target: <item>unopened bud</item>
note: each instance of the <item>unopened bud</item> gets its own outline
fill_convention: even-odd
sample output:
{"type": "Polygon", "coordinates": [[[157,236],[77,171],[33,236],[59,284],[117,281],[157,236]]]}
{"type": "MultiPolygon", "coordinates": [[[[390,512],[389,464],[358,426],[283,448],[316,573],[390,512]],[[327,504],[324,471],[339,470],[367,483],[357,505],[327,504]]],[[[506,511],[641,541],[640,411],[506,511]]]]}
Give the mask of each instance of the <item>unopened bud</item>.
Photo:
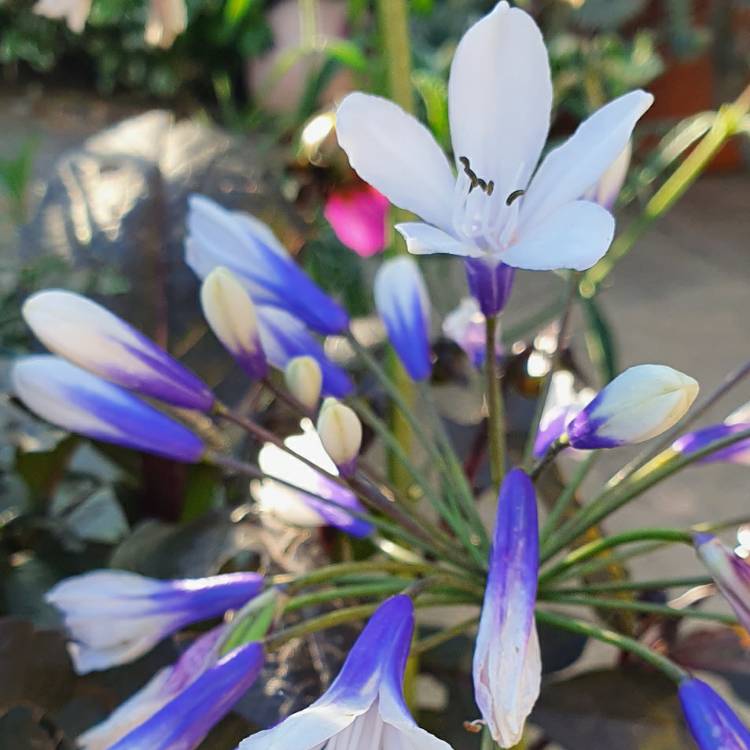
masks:
{"type": "Polygon", "coordinates": [[[361,447],[362,437],[362,426],[360,420],[352,409],[333,398],[327,398],[324,402],[318,418],[317,429],[325,450],[337,466],[343,476],[350,476],[354,471],[357,456],[361,447]]]}
{"type": "Polygon", "coordinates": [[[310,411],[314,411],[320,397],[322,386],[322,372],[318,363],[313,357],[306,355],[292,358],[285,368],[285,382],[291,394],[310,411]]]}

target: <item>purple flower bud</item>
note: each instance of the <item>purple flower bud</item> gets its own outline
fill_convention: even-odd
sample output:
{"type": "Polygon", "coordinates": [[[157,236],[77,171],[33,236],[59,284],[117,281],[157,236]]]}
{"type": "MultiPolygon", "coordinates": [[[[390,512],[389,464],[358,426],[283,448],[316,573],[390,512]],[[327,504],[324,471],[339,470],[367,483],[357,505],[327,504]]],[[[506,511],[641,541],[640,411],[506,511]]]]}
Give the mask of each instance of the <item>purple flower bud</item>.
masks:
{"type": "Polygon", "coordinates": [[[494,740],[502,747],[513,747],[521,740],[525,722],[539,695],[541,675],[540,651],[534,615],[539,567],[539,547],[536,496],[532,482],[522,470],[514,469],[506,476],[500,491],[486,589],[474,654],[473,677],[477,704],[494,740]]]}
{"type": "Polygon", "coordinates": [[[399,358],[413,380],[424,380],[430,376],[432,369],[429,338],[430,306],[426,285],[418,266],[412,258],[400,257],[395,259],[384,261],[376,275],[374,285],[375,302],[378,312],[385,326],[389,339],[399,358]]]}
{"type": "Polygon", "coordinates": [[[275,307],[287,311],[320,333],[337,333],[348,327],[348,317],[345,311],[316,285],[295,262],[267,225],[248,214],[228,211],[204,196],[194,195],[189,200],[188,235],[186,243],[186,261],[199,277],[204,278],[217,266],[224,266],[242,280],[256,305],[275,307]]]}
{"type": "Polygon", "coordinates": [[[726,702],[707,683],[695,678],[688,678],[681,683],[679,689],[679,697],[687,723],[698,747],[702,750],[750,750],[750,732],[726,702]]]}
{"type": "Polygon", "coordinates": [[[515,269],[501,262],[497,262],[493,259],[469,258],[464,261],[470,293],[478,302],[482,313],[487,317],[493,317],[503,311],[509,300],[512,290],[515,273],[515,269]]]}
{"type": "Polygon", "coordinates": [[[121,388],[97,377],[57,357],[49,355],[39,355],[21,359],[14,364],[11,375],[14,392],[28,408],[40,417],[66,430],[107,442],[185,462],[197,462],[202,458],[205,446],[199,438],[183,426],[121,388]]]}
{"type": "MultiPolygon", "coordinates": [[[[676,440],[672,445],[672,449],[684,455],[688,455],[698,451],[717,441],[743,431],[750,429],[750,423],[738,423],[728,424],[724,423],[703,428],[686,434],[676,440]]],[[[746,439],[706,455],[699,459],[697,463],[705,463],[726,462],[746,465],[750,465],[750,439],[746,439]]]]}
{"type": "Polygon", "coordinates": [[[46,600],[63,612],[66,628],[71,638],[70,650],[77,673],[82,674],[129,662],[146,653],[168,635],[189,624],[223,615],[227,610],[241,607],[261,591],[263,578],[256,573],[237,573],[197,579],[171,580],[158,580],[119,570],[99,570],[62,580],[46,594],[46,600]]]}
{"type": "Polygon", "coordinates": [[[209,411],[214,401],[214,397],[207,385],[145,336],[102,306],[80,295],[60,290],[47,290],[31,295],[23,305],[22,313],[26,321],[40,341],[51,351],[85,370],[123,387],[181,408],[209,411]]]}
{"type": "MultiPolygon", "coordinates": [[[[474,297],[468,297],[461,300],[460,304],[446,316],[443,322],[443,333],[462,348],[475,368],[480,368],[484,365],[486,345],[486,319],[474,297]]],[[[501,327],[497,324],[496,331],[495,353],[498,359],[503,356],[504,350],[501,339],[501,327]]]]}

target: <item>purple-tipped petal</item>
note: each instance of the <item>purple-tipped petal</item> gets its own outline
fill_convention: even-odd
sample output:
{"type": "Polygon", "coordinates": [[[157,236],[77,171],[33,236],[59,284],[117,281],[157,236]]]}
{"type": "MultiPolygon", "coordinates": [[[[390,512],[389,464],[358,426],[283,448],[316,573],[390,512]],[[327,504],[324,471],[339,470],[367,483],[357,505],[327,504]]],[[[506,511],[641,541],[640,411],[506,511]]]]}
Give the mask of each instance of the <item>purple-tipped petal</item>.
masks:
{"type": "Polygon", "coordinates": [[[200,744],[208,733],[230,710],[260,675],[264,662],[263,647],[258,643],[250,643],[232,651],[203,673],[173,700],[146,721],[115,744],[108,750],[192,750],[200,744]]]}
{"type": "Polygon", "coordinates": [[[123,389],[50,354],[23,358],[14,364],[11,375],[14,392],[28,408],[40,417],[64,429],[96,439],[151,453],[184,462],[196,462],[203,456],[204,444],[200,439],[181,424],[171,419],[123,389]]]}
{"type": "Polygon", "coordinates": [[[320,333],[337,333],[348,327],[348,317],[344,309],[322,291],[293,260],[275,237],[269,227],[248,214],[230,212],[204,196],[194,195],[189,200],[188,235],[186,243],[186,260],[193,270],[203,279],[217,266],[225,266],[245,283],[256,305],[271,306],[287,311],[320,333]]]}
{"type": "Polygon", "coordinates": [[[165,581],[145,577],[124,571],[100,570],[63,580],[49,591],[45,598],[63,613],[66,627],[71,638],[71,652],[77,672],[85,673],[132,661],[147,652],[166,636],[189,624],[223,615],[227,610],[239,608],[259,593],[263,584],[263,578],[255,573],[236,573],[205,578],[165,581]]]}
{"type": "MultiPolygon", "coordinates": [[[[673,443],[672,449],[684,455],[688,455],[696,452],[719,440],[734,434],[750,429],[750,423],[734,423],[713,425],[685,434],[673,443]]],[[[750,465],[750,438],[711,453],[699,459],[696,463],[705,463],[726,462],[746,465],[750,465]]]]}
{"type": "Polygon", "coordinates": [[[750,630],[750,564],[725,545],[715,536],[705,533],[694,534],[694,544],[697,554],[712,576],[722,594],[727,600],[745,629],[750,630]]]}
{"type": "Polygon", "coordinates": [[[375,275],[374,290],[376,307],[386,329],[390,341],[405,369],[414,380],[423,380],[429,377],[432,369],[429,338],[430,306],[426,287],[418,266],[412,258],[402,257],[385,261],[375,275]]]}
{"type": "Polygon", "coordinates": [[[351,650],[339,674],[327,692],[308,708],[293,715],[272,729],[250,736],[241,743],[239,750],[319,750],[324,747],[337,748],[402,748],[412,750],[450,750],[450,746],[416,726],[403,699],[402,684],[414,626],[413,605],[408,596],[398,595],[384,602],[373,615],[351,650]]]}
{"type": "Polygon", "coordinates": [[[493,317],[502,311],[508,303],[512,290],[515,273],[515,268],[502,263],[498,263],[480,258],[467,258],[465,262],[466,274],[470,292],[478,302],[482,313],[487,317],[493,317]]]}
{"type": "Polygon", "coordinates": [[[506,477],[500,490],[497,515],[490,558],[489,573],[475,649],[473,671],[476,701],[495,741],[502,747],[512,747],[520,741],[526,719],[536,702],[540,690],[541,668],[539,646],[534,616],[539,564],[539,550],[536,496],[532,482],[522,470],[514,469],[506,477]]]}
{"type": "Polygon", "coordinates": [[[47,290],[31,295],[23,305],[23,316],[41,342],[50,350],[85,370],[128,389],[179,407],[206,411],[210,409],[215,399],[207,385],[144,335],[102,306],[78,294],[60,290],[47,290]]]}
{"type": "Polygon", "coordinates": [[[698,679],[690,678],[681,683],[679,689],[679,697],[687,723],[698,747],[702,750],[750,750],[750,732],[726,702],[706,683],[698,679]]]}

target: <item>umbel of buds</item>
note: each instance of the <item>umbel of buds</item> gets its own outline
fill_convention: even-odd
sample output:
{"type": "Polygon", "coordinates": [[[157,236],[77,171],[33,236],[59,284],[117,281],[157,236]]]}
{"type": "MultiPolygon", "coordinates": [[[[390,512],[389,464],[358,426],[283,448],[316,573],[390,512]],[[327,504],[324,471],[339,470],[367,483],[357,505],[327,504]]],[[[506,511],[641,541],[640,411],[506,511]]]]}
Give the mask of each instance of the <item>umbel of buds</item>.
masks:
{"type": "Polygon", "coordinates": [[[324,401],[318,418],[317,429],[325,450],[334,462],[343,476],[350,476],[354,473],[357,457],[362,443],[362,426],[360,420],[352,409],[334,398],[329,397],[324,401]]]}

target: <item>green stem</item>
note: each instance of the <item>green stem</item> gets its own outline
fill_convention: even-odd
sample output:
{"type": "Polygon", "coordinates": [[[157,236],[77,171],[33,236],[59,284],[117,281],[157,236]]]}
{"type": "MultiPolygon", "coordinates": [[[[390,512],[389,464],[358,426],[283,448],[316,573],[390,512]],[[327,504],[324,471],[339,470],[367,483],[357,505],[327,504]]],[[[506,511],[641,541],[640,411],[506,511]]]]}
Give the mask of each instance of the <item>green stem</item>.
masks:
{"type": "Polygon", "coordinates": [[[477,624],[479,619],[476,615],[451,627],[444,629],[433,635],[425,638],[416,642],[412,648],[412,653],[421,654],[440,646],[465,632],[477,624]]]}
{"type": "Polygon", "coordinates": [[[685,588],[712,584],[713,580],[710,576],[697,576],[673,579],[658,579],[642,581],[618,581],[596,584],[592,584],[580,587],[569,587],[540,592],[540,597],[544,597],[547,593],[568,595],[591,594],[630,591],[666,590],[672,588],[685,588]]]}
{"type": "Polygon", "coordinates": [[[594,452],[589,455],[580,464],[555,502],[546,518],[540,534],[540,542],[543,550],[548,537],[555,529],[566,513],[570,505],[575,498],[577,492],[596,460],[598,454],[594,452]]]}
{"type": "Polygon", "coordinates": [[[750,438],[750,428],[714,441],[700,449],[685,455],[678,454],[670,449],[659,455],[632,475],[629,480],[604,492],[593,500],[549,538],[547,548],[543,555],[543,560],[548,559],[591,527],[653,486],[676,472],[708,455],[746,439],[750,438]]]}
{"type": "Polygon", "coordinates": [[[391,99],[407,112],[415,114],[412,82],[411,48],[409,34],[408,3],[404,0],[378,0],[377,4],[381,37],[388,74],[388,87],[391,99]]]}
{"type": "Polygon", "coordinates": [[[536,614],[537,621],[576,633],[590,637],[616,647],[623,651],[633,653],[649,664],[663,672],[668,677],[679,683],[689,676],[687,672],[667,658],[659,654],[643,644],[633,639],[611,630],[577,619],[568,617],[548,611],[537,609],[536,614]]]}
{"type": "Polygon", "coordinates": [[[347,598],[354,598],[378,596],[397,593],[403,590],[410,582],[392,578],[385,581],[355,584],[299,595],[288,601],[284,608],[285,613],[293,612],[306,607],[347,598]]]}
{"type": "Polygon", "coordinates": [[[500,486],[504,476],[506,456],[506,432],[504,404],[500,386],[495,349],[495,343],[497,327],[497,316],[491,316],[486,319],[485,363],[486,387],[488,411],[488,425],[490,472],[492,482],[497,490],[500,486]]]}
{"type": "Polygon", "coordinates": [[[390,561],[376,561],[369,560],[334,564],[297,576],[291,574],[281,575],[273,578],[272,583],[276,585],[286,585],[288,593],[293,593],[309,586],[334,582],[343,578],[368,573],[389,573],[394,575],[416,577],[434,573],[436,569],[435,564],[428,564],[406,563],[390,561]]]}
{"type": "Polygon", "coordinates": [[[585,606],[597,609],[606,609],[630,611],[653,614],[676,618],[687,618],[718,622],[729,625],[737,625],[737,620],[734,616],[718,613],[701,611],[692,608],[678,609],[665,605],[614,598],[610,599],[593,596],[574,596],[550,593],[543,598],[545,602],[569,606],[585,606]]]}
{"type": "Polygon", "coordinates": [[[692,544],[692,534],[682,530],[681,529],[640,529],[606,537],[582,546],[567,555],[559,562],[542,573],[539,578],[540,586],[549,581],[558,578],[575,566],[610,549],[621,545],[644,541],[659,541],[692,544]]]}

